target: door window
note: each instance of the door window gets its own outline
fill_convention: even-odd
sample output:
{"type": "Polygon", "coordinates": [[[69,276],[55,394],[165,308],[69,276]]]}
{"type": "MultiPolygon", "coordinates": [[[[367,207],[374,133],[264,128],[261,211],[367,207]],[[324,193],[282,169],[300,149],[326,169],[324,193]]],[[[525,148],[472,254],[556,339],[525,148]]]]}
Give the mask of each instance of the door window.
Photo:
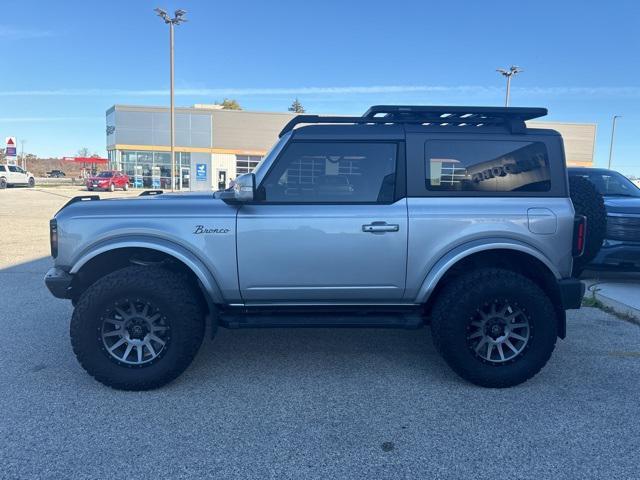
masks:
{"type": "Polygon", "coordinates": [[[258,192],[258,197],[268,202],[285,203],[393,203],[395,194],[395,180],[397,149],[396,143],[332,142],[294,142],[287,147],[265,178],[258,192]]]}

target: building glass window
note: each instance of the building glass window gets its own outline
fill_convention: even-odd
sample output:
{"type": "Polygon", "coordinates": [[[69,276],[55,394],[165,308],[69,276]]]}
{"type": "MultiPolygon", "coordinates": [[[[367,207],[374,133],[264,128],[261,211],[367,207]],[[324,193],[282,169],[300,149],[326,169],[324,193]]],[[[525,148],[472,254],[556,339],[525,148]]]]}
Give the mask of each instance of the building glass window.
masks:
{"type": "Polygon", "coordinates": [[[256,167],[262,158],[261,156],[249,155],[236,155],[236,176],[252,172],[256,167]]]}
{"type": "MultiPolygon", "coordinates": [[[[137,188],[171,189],[171,156],[169,152],[142,151],[120,151],[121,163],[120,168],[113,168],[121,171],[130,177],[132,187],[137,188]]],[[[190,168],[191,156],[189,152],[175,152],[175,178],[179,179],[182,168],[190,168]]],[[[116,157],[117,153],[114,149],[113,154],[113,160],[110,155],[110,165],[117,165],[116,157]]]]}

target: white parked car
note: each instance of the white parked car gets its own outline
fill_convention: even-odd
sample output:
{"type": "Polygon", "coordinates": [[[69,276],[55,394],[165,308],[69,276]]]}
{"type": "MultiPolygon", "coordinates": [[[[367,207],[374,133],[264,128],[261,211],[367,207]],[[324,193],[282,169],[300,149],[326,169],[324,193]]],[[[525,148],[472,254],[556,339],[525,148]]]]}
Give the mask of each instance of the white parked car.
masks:
{"type": "Polygon", "coordinates": [[[0,165],[0,189],[4,189],[8,186],[22,186],[35,187],[35,179],[33,174],[24,170],[20,167],[15,165],[0,165]]]}

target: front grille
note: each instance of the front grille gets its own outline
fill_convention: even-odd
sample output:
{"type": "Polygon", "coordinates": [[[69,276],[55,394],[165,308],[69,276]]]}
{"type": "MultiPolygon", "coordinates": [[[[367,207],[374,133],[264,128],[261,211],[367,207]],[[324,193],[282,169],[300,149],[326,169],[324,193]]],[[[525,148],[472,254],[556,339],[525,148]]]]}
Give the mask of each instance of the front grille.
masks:
{"type": "Polygon", "coordinates": [[[612,240],[636,242],[640,242],[640,216],[607,216],[607,231],[606,238],[612,240]]]}

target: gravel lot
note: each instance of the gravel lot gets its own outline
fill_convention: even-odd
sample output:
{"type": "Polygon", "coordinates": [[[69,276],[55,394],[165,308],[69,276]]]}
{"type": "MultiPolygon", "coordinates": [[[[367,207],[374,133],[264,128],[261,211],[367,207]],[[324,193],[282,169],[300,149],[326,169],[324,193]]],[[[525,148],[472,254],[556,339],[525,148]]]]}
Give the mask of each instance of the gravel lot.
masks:
{"type": "Polygon", "coordinates": [[[521,386],[506,390],[485,390],[460,381],[435,354],[428,331],[287,329],[271,330],[221,330],[215,341],[206,341],[194,363],[180,379],[161,390],[143,393],[113,391],[96,382],[77,365],[67,337],[71,303],[52,298],[41,280],[49,265],[47,220],[77,189],[10,189],[0,192],[0,333],[0,478],[351,478],[381,479],[388,478],[638,478],[640,444],[640,328],[594,309],[569,312],[568,339],[559,342],[552,360],[539,376],[521,386]]]}

